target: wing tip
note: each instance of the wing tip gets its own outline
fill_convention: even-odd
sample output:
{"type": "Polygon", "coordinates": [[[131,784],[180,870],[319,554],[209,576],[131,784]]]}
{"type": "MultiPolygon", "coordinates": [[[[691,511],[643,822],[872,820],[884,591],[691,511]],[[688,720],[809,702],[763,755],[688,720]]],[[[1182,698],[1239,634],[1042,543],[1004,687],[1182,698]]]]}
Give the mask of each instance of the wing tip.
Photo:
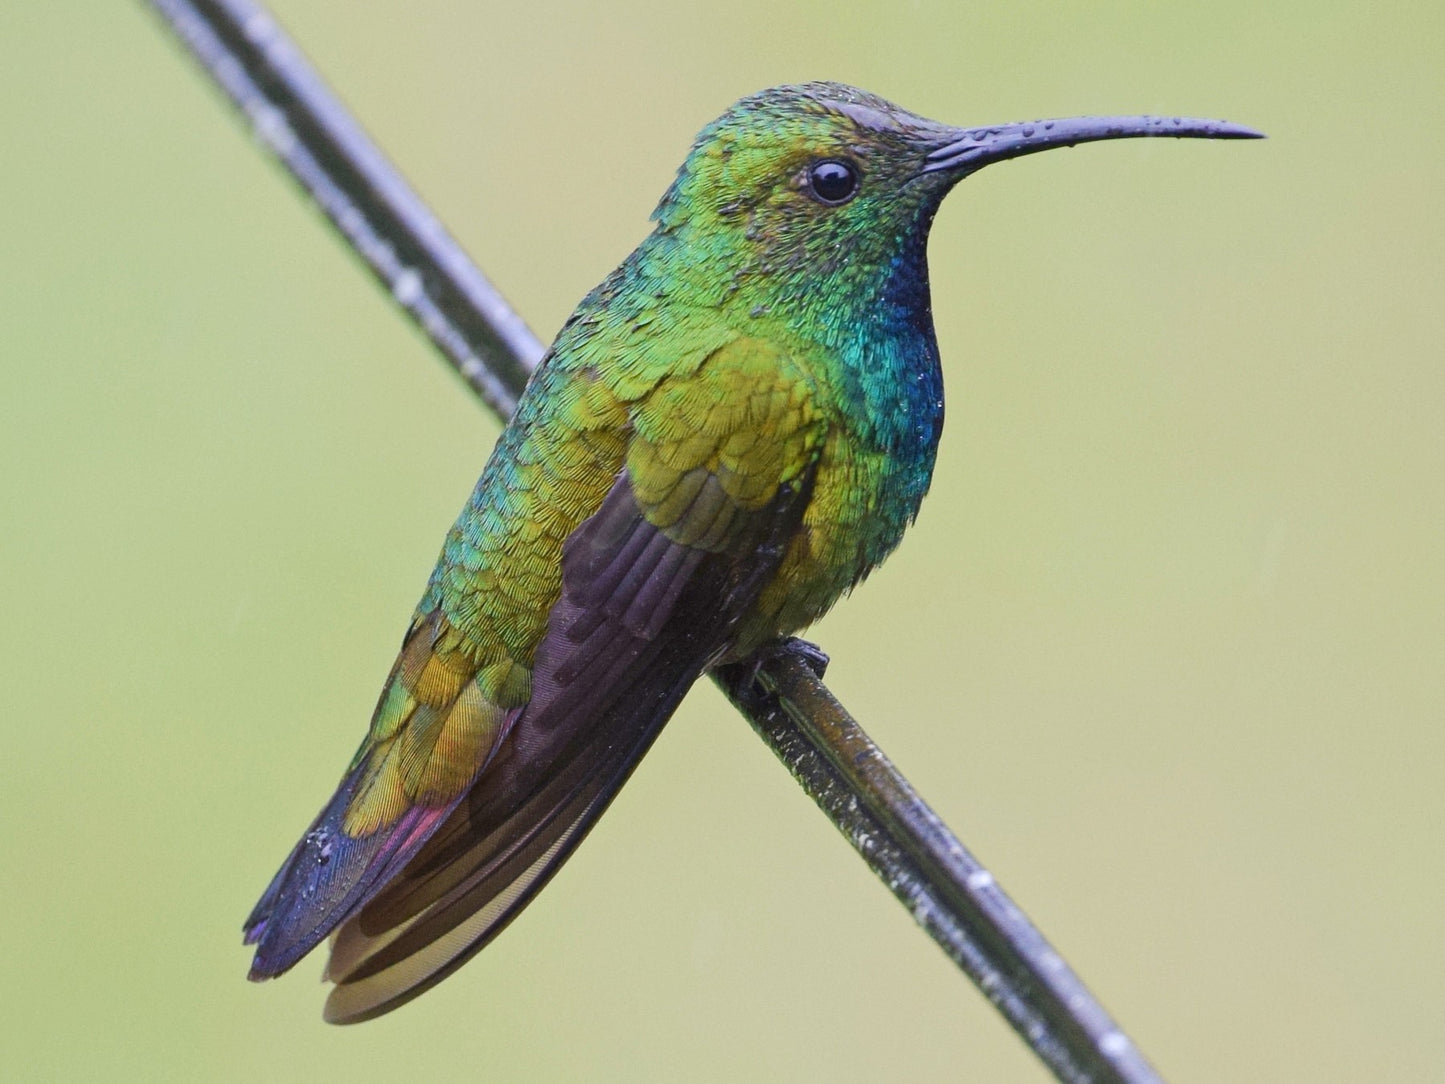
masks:
{"type": "Polygon", "coordinates": [[[278,977],[290,969],[314,947],[314,943],[310,943],[305,939],[293,939],[292,941],[278,945],[269,945],[262,941],[254,954],[246,978],[252,982],[261,982],[278,977]]]}

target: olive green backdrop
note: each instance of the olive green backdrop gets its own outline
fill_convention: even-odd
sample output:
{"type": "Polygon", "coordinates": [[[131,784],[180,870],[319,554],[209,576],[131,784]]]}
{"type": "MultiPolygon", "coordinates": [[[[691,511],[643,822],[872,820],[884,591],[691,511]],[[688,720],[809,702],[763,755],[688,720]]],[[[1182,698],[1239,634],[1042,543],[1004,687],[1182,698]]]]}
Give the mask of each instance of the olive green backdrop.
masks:
{"type": "MultiPolygon", "coordinates": [[[[964,183],[940,215],[930,251],[950,414],[932,496],[899,555],[815,632],[833,656],[832,686],[1174,1081],[1441,1080],[1445,776],[1445,436],[1445,213],[1445,19],[1438,4],[655,3],[277,2],[279,15],[466,246],[544,337],[635,241],[696,130],[737,96],[780,81],[838,78],[956,124],[1127,110],[1220,115],[1264,128],[1265,144],[1139,142],[1082,148],[998,166],[964,183]]],[[[0,5],[0,1067],[7,1079],[423,1080],[1040,1080],[1043,1074],[710,687],[696,690],[600,826],[559,878],[499,941],[444,985],[391,1017],[348,1030],[320,1023],[319,958],[269,986],[247,985],[238,924],[351,755],[443,535],[481,467],[497,429],[390,306],[139,3],[13,4],[0,5]]]]}

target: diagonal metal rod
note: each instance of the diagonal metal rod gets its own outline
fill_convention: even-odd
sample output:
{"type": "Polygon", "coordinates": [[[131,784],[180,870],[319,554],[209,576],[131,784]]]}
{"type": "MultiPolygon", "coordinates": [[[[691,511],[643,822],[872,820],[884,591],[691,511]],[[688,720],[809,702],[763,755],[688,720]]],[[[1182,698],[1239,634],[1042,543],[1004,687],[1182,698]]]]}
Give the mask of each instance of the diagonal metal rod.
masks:
{"type": "MultiPolygon", "coordinates": [[[[946,954],[970,977],[1053,1074],[1062,1081],[1143,1084],[1161,1079],[1056,952],[830,693],[819,676],[827,659],[809,645],[791,640],[754,661],[716,671],[713,678],[828,817],[946,954]]],[[[402,308],[416,321],[478,397],[500,417],[507,417],[545,349],[374,145],[263,6],[250,0],[146,0],[242,113],[248,118],[260,143],[282,163],[402,308]]]]}

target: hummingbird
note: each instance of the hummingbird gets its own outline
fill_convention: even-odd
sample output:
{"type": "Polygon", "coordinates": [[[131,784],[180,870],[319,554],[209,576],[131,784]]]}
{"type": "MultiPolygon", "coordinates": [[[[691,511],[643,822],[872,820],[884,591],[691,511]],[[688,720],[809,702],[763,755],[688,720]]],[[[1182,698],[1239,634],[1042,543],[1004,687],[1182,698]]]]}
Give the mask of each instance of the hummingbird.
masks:
{"type": "Polygon", "coordinates": [[[654,213],[654,231],[576,307],[535,372],[442,548],[361,743],[332,797],[294,848],[243,926],[255,981],[280,975],[329,935],[327,1021],[347,1024],[387,1013],[444,979],[498,934],[551,878],[605,810],[692,684],[712,668],[745,660],[814,622],[894,550],[929,489],[944,417],[943,380],[932,318],[926,244],[939,204],[959,181],[991,163],[1084,142],[1136,137],[1259,138],[1260,132],[1222,121],[1150,116],[1086,117],[968,128],[940,125],[848,85],[818,82],[769,89],[742,99],[702,130],[654,213]]]}

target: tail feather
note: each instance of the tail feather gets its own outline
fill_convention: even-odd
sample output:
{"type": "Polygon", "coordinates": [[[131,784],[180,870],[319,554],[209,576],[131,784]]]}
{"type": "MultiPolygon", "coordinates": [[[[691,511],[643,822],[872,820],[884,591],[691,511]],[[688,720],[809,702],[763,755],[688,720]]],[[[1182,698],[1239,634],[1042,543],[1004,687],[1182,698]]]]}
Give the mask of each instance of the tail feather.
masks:
{"type": "Polygon", "coordinates": [[[340,829],[361,769],[355,769],[347,778],[284,863],[244,926],[244,941],[257,947],[249,977],[257,982],[284,973],[324,938],[341,921],[366,903],[399,871],[458,803],[436,808],[416,807],[406,812],[388,831],[355,840],[340,829]]]}
{"type": "MultiPolygon", "coordinates": [[[[328,999],[324,1016],[332,1023],[360,1022],[388,1012],[435,985],[489,943],[550,880],[606,809],[697,675],[691,667],[672,676],[674,688],[652,702],[648,714],[628,721],[610,717],[572,757],[565,768],[518,811],[512,823],[526,825],[525,832],[492,831],[481,834],[446,869],[446,878],[424,878],[418,887],[427,901],[420,909],[408,895],[408,874],[342,926],[334,937],[328,976],[336,985],[328,999]]],[[[453,822],[469,820],[464,807],[453,814],[453,822]]],[[[425,867],[427,854],[424,850],[413,867],[425,867]]]]}

